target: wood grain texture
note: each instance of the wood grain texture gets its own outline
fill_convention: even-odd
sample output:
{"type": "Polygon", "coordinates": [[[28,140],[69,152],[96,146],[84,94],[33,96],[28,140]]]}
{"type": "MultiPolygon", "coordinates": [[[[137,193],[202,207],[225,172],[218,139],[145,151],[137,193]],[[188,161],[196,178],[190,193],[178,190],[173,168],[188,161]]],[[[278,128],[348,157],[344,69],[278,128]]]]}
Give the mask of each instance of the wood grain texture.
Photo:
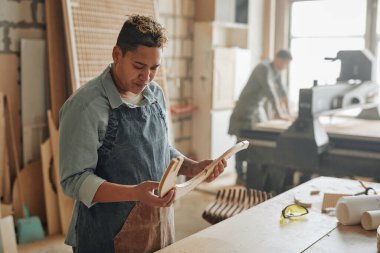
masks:
{"type": "Polygon", "coordinates": [[[5,186],[6,186],[9,179],[5,177],[6,173],[6,171],[4,171],[9,169],[7,165],[6,164],[7,162],[5,156],[7,155],[6,152],[6,142],[5,137],[6,139],[5,130],[5,124],[4,103],[3,95],[4,94],[0,93],[0,198],[3,199],[6,191],[5,186]]]}
{"type": "MultiPolygon", "coordinates": [[[[20,87],[17,82],[17,55],[0,55],[0,92],[7,96],[8,100],[10,104],[10,112],[12,115],[13,121],[12,123],[14,127],[16,143],[16,147],[18,151],[18,161],[21,161],[21,117],[20,112],[21,108],[20,101],[20,87]]],[[[15,168],[14,159],[10,157],[9,162],[11,169],[11,179],[15,178],[15,168]]],[[[12,142],[9,133],[7,136],[8,151],[12,150],[11,144],[12,142]]],[[[8,153],[12,156],[11,152],[8,153]]]]}
{"type": "Polygon", "coordinates": [[[231,217],[263,202],[271,198],[272,196],[270,193],[258,191],[253,189],[248,189],[244,187],[240,186],[233,187],[222,189],[218,191],[215,201],[208,206],[203,213],[202,216],[205,220],[212,224],[215,224],[231,217]]]}
{"type": "Polygon", "coordinates": [[[172,159],[175,160],[171,162],[165,172],[160,182],[158,189],[158,196],[163,197],[168,193],[171,189],[176,188],[175,200],[177,200],[185,195],[207,179],[211,174],[214,170],[214,169],[223,159],[227,160],[240,151],[248,148],[249,142],[247,141],[243,141],[236,144],[230,148],[217,158],[212,161],[202,172],[200,172],[189,180],[185,182],[180,184],[176,184],[176,177],[183,162],[183,157],[172,159]]]}
{"type": "Polygon", "coordinates": [[[47,139],[41,146],[42,171],[43,177],[43,186],[45,198],[46,219],[47,223],[47,234],[50,235],[59,234],[61,231],[61,225],[59,217],[59,213],[58,198],[56,190],[54,190],[53,185],[54,168],[53,163],[53,156],[51,146],[51,139],[47,139]]]}
{"type": "MultiPolygon", "coordinates": [[[[356,181],[350,180],[324,177],[320,177],[312,180],[306,183],[262,203],[233,217],[177,242],[170,246],[157,252],[174,252],[178,253],[183,252],[253,252],[264,253],[271,252],[302,252],[323,238],[333,230],[337,237],[341,236],[352,239],[348,241],[340,240],[341,246],[335,246],[324,252],[346,252],[345,248],[349,246],[343,244],[347,243],[356,248],[357,252],[365,252],[360,250],[363,246],[376,248],[376,231],[371,234],[352,231],[350,229],[340,232],[336,217],[326,215],[321,213],[321,203],[313,205],[309,210],[309,214],[302,219],[293,221],[283,224],[280,223],[280,215],[283,208],[288,205],[293,203],[295,193],[302,191],[306,192],[316,190],[327,192],[348,192],[355,193],[361,191],[362,187],[356,181]],[[368,240],[368,235],[374,238],[368,240]],[[355,241],[355,243],[350,243],[351,240],[355,241]],[[346,232],[347,230],[349,234],[342,234],[346,232]]],[[[371,186],[378,188],[380,184],[371,184],[371,186]]],[[[331,240],[332,245],[338,245],[331,240]]],[[[361,229],[358,225],[355,229],[361,229]]]]}
{"type": "Polygon", "coordinates": [[[43,187],[42,172],[42,168],[41,159],[33,162],[26,165],[20,172],[20,177],[17,177],[15,182],[13,186],[12,195],[14,211],[14,216],[16,220],[23,217],[23,208],[22,204],[20,200],[20,194],[18,186],[19,182],[23,190],[25,204],[29,207],[30,213],[33,216],[37,216],[41,219],[42,223],[46,223],[46,212],[44,206],[44,196],[43,187]]]}
{"type": "Polygon", "coordinates": [[[64,28],[63,23],[63,19],[62,0],[50,0],[45,2],[46,31],[47,41],[47,57],[49,74],[50,100],[52,115],[55,125],[58,125],[59,111],[64,102],[68,97],[68,88],[70,84],[66,74],[68,70],[68,66],[67,57],[65,57],[65,37],[63,31],[64,28]]]}
{"type": "Polygon", "coordinates": [[[59,133],[56,126],[54,124],[52,116],[50,111],[48,111],[48,119],[49,129],[50,135],[51,145],[53,156],[54,176],[57,183],[56,187],[57,187],[58,202],[61,226],[63,234],[67,234],[69,226],[74,205],[74,200],[64,195],[62,188],[60,184],[59,167],[59,153],[58,149],[59,145],[59,133]]]}

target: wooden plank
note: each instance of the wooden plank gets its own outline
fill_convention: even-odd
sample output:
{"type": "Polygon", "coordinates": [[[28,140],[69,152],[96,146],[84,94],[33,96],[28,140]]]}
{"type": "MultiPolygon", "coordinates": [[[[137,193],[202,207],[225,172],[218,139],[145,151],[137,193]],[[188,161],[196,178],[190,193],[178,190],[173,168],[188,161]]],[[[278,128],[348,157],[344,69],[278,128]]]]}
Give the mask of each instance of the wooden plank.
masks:
{"type": "Polygon", "coordinates": [[[23,146],[23,165],[40,158],[40,145],[47,136],[47,122],[46,118],[47,102],[46,100],[47,96],[45,72],[46,66],[46,50],[45,41],[43,40],[22,39],[21,42],[21,95],[23,146]]]}
{"type": "MultiPolygon", "coordinates": [[[[308,192],[317,190],[334,193],[341,192],[350,192],[355,193],[361,191],[362,187],[356,181],[343,179],[321,177],[312,180],[295,188],[273,198],[244,212],[193,235],[177,242],[170,246],[158,252],[228,252],[252,252],[252,248],[256,252],[301,252],[308,248],[331,231],[337,227],[337,222],[336,217],[326,215],[321,213],[321,203],[315,203],[309,210],[309,214],[302,219],[298,220],[290,221],[284,224],[280,224],[280,216],[282,209],[294,201],[294,194],[301,191],[308,192]]],[[[376,188],[380,187],[380,184],[370,184],[376,188]]],[[[373,245],[376,247],[376,240],[373,245]]]]}
{"type": "Polygon", "coordinates": [[[59,153],[58,149],[59,145],[59,133],[56,126],[54,124],[52,116],[50,111],[48,111],[48,119],[49,129],[50,135],[51,145],[53,156],[54,176],[57,183],[56,186],[57,188],[58,202],[62,232],[67,235],[69,225],[71,218],[72,212],[74,205],[74,200],[64,195],[62,188],[60,184],[59,167],[59,153]]]}
{"type": "Polygon", "coordinates": [[[65,33],[66,43],[66,49],[68,62],[70,81],[71,86],[69,88],[69,94],[73,94],[75,90],[80,87],[79,82],[80,77],[79,76],[78,64],[76,48],[75,49],[74,30],[73,19],[71,11],[71,4],[69,0],[63,0],[62,3],[63,17],[65,33]]]}
{"type": "Polygon", "coordinates": [[[4,182],[5,162],[5,156],[6,152],[5,148],[6,148],[5,124],[4,105],[4,98],[2,93],[0,93],[0,186],[1,184],[0,191],[0,198],[2,198],[4,193],[4,188],[3,190],[4,182]]]}
{"type": "Polygon", "coordinates": [[[29,207],[30,213],[33,216],[37,216],[41,219],[42,223],[46,223],[46,213],[44,205],[45,202],[44,197],[42,174],[42,167],[41,160],[37,160],[33,162],[26,165],[20,172],[20,177],[17,177],[13,186],[12,196],[14,211],[15,211],[14,215],[15,219],[23,218],[23,207],[20,198],[18,183],[22,184],[25,204],[29,207]]]}
{"type": "Polygon", "coordinates": [[[13,206],[9,204],[7,204],[1,203],[0,206],[0,218],[3,218],[10,215],[13,215],[13,206]]]}
{"type": "Polygon", "coordinates": [[[215,10],[216,0],[210,0],[206,1],[202,0],[195,0],[195,21],[200,22],[210,22],[215,20],[215,10]]]}
{"type": "Polygon", "coordinates": [[[178,175],[179,169],[183,161],[183,157],[173,159],[169,166],[166,170],[160,182],[158,189],[158,195],[163,198],[171,189],[176,188],[176,193],[175,198],[176,200],[182,197],[195,188],[209,177],[213,173],[214,169],[223,159],[227,160],[233,156],[238,152],[248,148],[249,142],[247,141],[243,141],[236,144],[227,150],[210,164],[201,172],[193,177],[189,180],[185,182],[180,184],[176,184],[176,176],[178,175]]]}
{"type": "Polygon", "coordinates": [[[16,253],[18,252],[17,248],[15,231],[14,226],[13,218],[12,216],[8,216],[0,219],[0,253],[16,253]]]}
{"type": "Polygon", "coordinates": [[[263,44],[262,42],[263,48],[261,58],[262,59],[272,59],[274,55],[275,35],[275,18],[276,20],[275,13],[276,1],[274,0],[266,0],[268,1],[264,1],[264,6],[263,15],[264,19],[262,25],[263,23],[263,36],[262,34],[263,40],[263,44]]]}
{"type": "Polygon", "coordinates": [[[212,107],[213,74],[211,68],[205,68],[205,66],[213,66],[212,40],[213,28],[211,23],[201,22],[196,22],[194,25],[194,35],[193,80],[193,104],[197,106],[198,110],[193,113],[192,120],[192,145],[195,152],[195,155],[198,160],[209,159],[211,156],[211,130],[210,111],[212,107]],[[203,126],[200,130],[199,126],[203,126]]]}
{"type": "Polygon", "coordinates": [[[338,227],[327,234],[305,251],[306,252],[334,252],[338,253],[342,252],[346,253],[369,252],[377,252],[377,246],[376,231],[367,231],[360,227],[362,226],[346,226],[339,224],[338,227]]]}
{"type": "Polygon", "coordinates": [[[8,147],[6,141],[6,120],[4,99],[4,95],[0,92],[0,197],[3,202],[7,204],[11,204],[11,180],[9,163],[8,154],[8,147]]]}
{"type": "MultiPolygon", "coordinates": [[[[17,55],[0,55],[0,92],[7,96],[10,103],[10,112],[13,117],[13,125],[15,128],[16,147],[18,151],[19,155],[18,160],[21,161],[21,152],[19,152],[21,149],[21,128],[20,105],[20,88],[17,82],[17,55]]],[[[11,178],[13,179],[15,176],[15,168],[14,159],[9,159],[11,168],[11,178]]],[[[12,142],[10,136],[11,135],[7,135],[8,150],[12,150],[11,145],[12,142]]]]}
{"type": "Polygon", "coordinates": [[[54,183],[56,188],[56,183],[52,182],[53,168],[53,157],[51,147],[51,139],[47,139],[41,146],[41,152],[43,179],[43,186],[45,198],[45,203],[47,223],[47,234],[50,235],[59,234],[61,231],[61,224],[59,221],[59,210],[57,192],[52,188],[54,183]]]}
{"type": "Polygon", "coordinates": [[[2,188],[2,200],[4,203],[11,204],[12,200],[11,181],[11,176],[10,171],[9,160],[8,147],[5,147],[4,152],[4,163],[2,168],[3,170],[3,176],[1,188],[2,188]]]}
{"type": "Polygon", "coordinates": [[[64,29],[63,22],[62,0],[51,0],[45,2],[45,9],[47,41],[47,55],[49,75],[50,99],[50,104],[54,123],[58,126],[59,111],[64,102],[68,97],[69,91],[68,93],[69,80],[66,75],[67,69],[67,59],[65,56],[65,40],[63,30],[64,29]]]}

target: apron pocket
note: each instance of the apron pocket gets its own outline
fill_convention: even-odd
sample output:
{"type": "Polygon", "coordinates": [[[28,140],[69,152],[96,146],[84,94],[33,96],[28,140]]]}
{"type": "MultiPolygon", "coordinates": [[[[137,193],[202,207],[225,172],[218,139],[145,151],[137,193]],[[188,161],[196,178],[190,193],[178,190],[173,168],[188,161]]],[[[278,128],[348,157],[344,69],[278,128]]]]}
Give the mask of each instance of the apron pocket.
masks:
{"type": "Polygon", "coordinates": [[[174,242],[174,222],[173,207],[165,208],[156,208],[148,206],[138,202],[132,210],[124,223],[122,228],[114,238],[114,245],[115,253],[142,252],[152,252],[160,249],[174,242]]]}

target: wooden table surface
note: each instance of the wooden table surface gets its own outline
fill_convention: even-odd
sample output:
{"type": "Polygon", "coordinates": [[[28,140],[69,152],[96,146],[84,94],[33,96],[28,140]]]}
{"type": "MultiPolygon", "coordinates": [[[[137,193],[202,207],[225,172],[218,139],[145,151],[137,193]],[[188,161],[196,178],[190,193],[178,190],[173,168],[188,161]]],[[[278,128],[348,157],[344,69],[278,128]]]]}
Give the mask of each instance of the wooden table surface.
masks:
{"type": "MultiPolygon", "coordinates": [[[[321,213],[321,201],[316,201],[309,210],[309,214],[302,219],[280,224],[280,215],[283,208],[288,205],[294,203],[294,195],[298,192],[307,192],[314,190],[331,193],[356,193],[363,190],[359,183],[353,180],[324,177],[318,177],[279,195],[242,213],[179,241],[159,251],[163,253],[197,252],[237,252],[241,253],[248,252],[358,252],[377,252],[376,231],[366,231],[359,226],[344,226],[339,224],[336,217],[321,213]]],[[[380,184],[367,184],[379,189],[380,184]]]]}

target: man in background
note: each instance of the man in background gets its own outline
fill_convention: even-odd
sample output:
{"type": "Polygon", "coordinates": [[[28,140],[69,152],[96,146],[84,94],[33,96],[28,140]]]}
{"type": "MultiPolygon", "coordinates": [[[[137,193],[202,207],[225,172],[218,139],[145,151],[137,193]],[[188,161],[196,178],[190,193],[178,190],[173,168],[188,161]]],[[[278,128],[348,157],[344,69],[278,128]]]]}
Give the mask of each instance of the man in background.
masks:
{"type": "MultiPolygon", "coordinates": [[[[242,91],[231,116],[228,133],[236,136],[238,142],[242,140],[240,136],[240,130],[245,129],[253,129],[256,124],[270,120],[277,119],[289,119],[288,96],[286,87],[281,81],[281,71],[286,70],[292,58],[291,53],[286,50],[281,50],[277,52],[273,61],[265,60],[257,65],[254,69],[246,85],[242,91]]],[[[272,191],[280,191],[285,181],[286,175],[285,171],[272,171],[268,168],[253,168],[256,170],[253,175],[257,175],[254,186],[256,189],[272,191]]],[[[243,164],[246,159],[246,151],[240,152],[236,155],[236,171],[238,175],[237,184],[246,184],[244,167],[243,164]]]]}

